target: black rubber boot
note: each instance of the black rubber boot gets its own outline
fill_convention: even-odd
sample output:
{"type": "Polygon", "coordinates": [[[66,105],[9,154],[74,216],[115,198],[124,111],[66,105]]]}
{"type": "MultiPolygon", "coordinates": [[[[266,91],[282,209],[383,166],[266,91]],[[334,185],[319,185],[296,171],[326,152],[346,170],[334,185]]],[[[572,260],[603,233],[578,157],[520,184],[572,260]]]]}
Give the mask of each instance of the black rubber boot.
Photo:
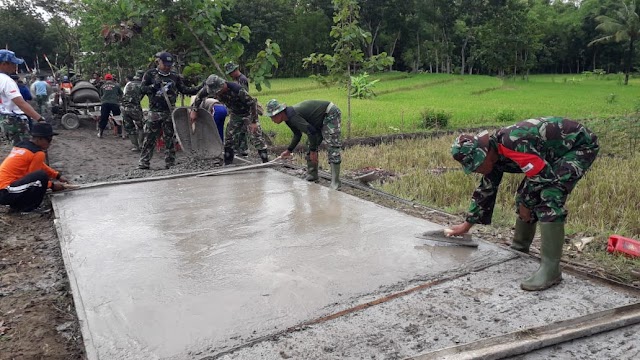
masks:
{"type": "Polygon", "coordinates": [[[511,246],[512,249],[525,253],[529,253],[530,246],[532,242],[535,235],[536,229],[536,223],[528,223],[518,218],[517,218],[515,226],[515,231],[513,240],[511,246]]]}
{"type": "Polygon", "coordinates": [[[268,153],[266,149],[264,150],[259,150],[258,152],[259,156],[262,161],[262,163],[265,163],[269,161],[268,157],[268,153]]]}
{"type": "Polygon", "coordinates": [[[318,163],[312,163],[311,161],[307,161],[307,175],[305,179],[305,180],[310,181],[316,181],[319,179],[318,174],[318,163]]]}
{"type": "Polygon", "coordinates": [[[232,164],[233,162],[234,156],[234,152],[233,148],[224,148],[224,164],[227,165],[232,164]]]}
{"type": "Polygon", "coordinates": [[[551,287],[561,282],[562,278],[561,274],[560,263],[564,241],[564,223],[540,223],[541,241],[542,241],[540,254],[541,260],[539,268],[534,274],[521,283],[521,289],[529,291],[540,291],[551,287]]]}
{"type": "Polygon", "coordinates": [[[340,176],[340,164],[338,163],[332,163],[330,164],[331,170],[331,181],[330,188],[334,190],[338,190],[339,189],[341,185],[340,176]]]}

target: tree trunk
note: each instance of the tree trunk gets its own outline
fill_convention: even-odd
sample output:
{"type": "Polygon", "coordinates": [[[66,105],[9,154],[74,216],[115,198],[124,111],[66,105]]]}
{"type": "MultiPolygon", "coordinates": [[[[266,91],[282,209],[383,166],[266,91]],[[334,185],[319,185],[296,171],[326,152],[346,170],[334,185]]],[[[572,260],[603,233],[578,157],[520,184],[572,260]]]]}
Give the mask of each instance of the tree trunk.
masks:
{"type": "Polygon", "coordinates": [[[380,25],[380,23],[378,23],[375,30],[372,34],[371,42],[370,43],[368,47],[368,55],[369,57],[373,57],[373,51],[376,39],[379,31],[380,25]]]}
{"type": "Polygon", "coordinates": [[[416,70],[420,70],[419,69],[421,62],[421,46],[420,42],[419,31],[416,32],[417,48],[417,65],[416,70]]]}
{"type": "MultiPolygon", "coordinates": [[[[399,40],[401,33],[399,30],[393,42],[388,55],[392,57],[395,50],[396,45],[399,40]]],[[[391,71],[393,66],[393,64],[392,63],[389,67],[390,72],[391,71]]]]}
{"type": "Polygon", "coordinates": [[[186,19],[187,18],[182,17],[181,19],[185,25],[189,30],[199,44],[201,48],[205,51],[223,79],[226,78],[225,72],[222,69],[215,59],[212,53],[203,41],[198,37],[193,28],[186,19]]]}
{"type": "Polygon", "coordinates": [[[348,80],[347,86],[348,96],[348,103],[347,110],[348,114],[347,127],[347,139],[351,139],[351,119],[352,121],[351,114],[351,84],[352,86],[351,79],[351,69],[349,64],[347,70],[348,80]]]}
{"type": "Polygon", "coordinates": [[[466,57],[465,52],[467,44],[470,38],[466,37],[464,42],[461,48],[461,66],[460,75],[464,75],[464,74],[466,67],[466,57]]]}
{"type": "Polygon", "coordinates": [[[626,66],[625,73],[625,78],[624,85],[628,85],[629,76],[632,69],[632,61],[634,53],[634,43],[635,39],[631,38],[630,41],[629,48],[629,52],[627,56],[626,66]]]}
{"type": "Polygon", "coordinates": [[[596,54],[597,52],[594,48],[594,51],[592,61],[592,71],[595,71],[596,67],[596,54]]]}

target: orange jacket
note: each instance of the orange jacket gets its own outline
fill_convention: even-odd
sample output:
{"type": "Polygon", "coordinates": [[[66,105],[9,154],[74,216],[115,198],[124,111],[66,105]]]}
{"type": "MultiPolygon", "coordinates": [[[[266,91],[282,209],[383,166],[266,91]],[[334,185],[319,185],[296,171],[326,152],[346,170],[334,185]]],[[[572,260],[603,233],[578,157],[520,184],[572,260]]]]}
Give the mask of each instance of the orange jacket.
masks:
{"type": "MultiPolygon", "coordinates": [[[[60,173],[45,164],[45,152],[40,148],[30,141],[26,140],[21,142],[14,147],[11,152],[0,165],[0,189],[5,189],[13,182],[32,172],[39,170],[44,170],[50,179],[56,179],[60,177],[60,173]]],[[[52,188],[52,182],[48,181],[48,188],[52,188]]]]}

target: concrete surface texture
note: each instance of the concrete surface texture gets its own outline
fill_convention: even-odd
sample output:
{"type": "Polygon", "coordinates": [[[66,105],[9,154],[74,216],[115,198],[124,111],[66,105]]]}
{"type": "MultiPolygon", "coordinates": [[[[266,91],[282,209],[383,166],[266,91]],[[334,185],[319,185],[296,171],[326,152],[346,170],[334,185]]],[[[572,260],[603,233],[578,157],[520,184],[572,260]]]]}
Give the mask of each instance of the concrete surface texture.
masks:
{"type": "MultiPolygon", "coordinates": [[[[477,249],[435,244],[418,239],[414,235],[440,226],[271,170],[212,177],[175,179],[91,188],[54,196],[53,200],[63,253],[82,327],[89,358],[112,359],[197,358],[229,352],[268,337],[304,323],[435,280],[451,279],[468,283],[458,289],[462,293],[438,299],[434,293],[418,303],[427,307],[441,323],[429,321],[428,313],[405,308],[406,315],[418,316],[430,328],[450,328],[453,314],[466,305],[466,311],[485,312],[469,295],[497,297],[489,305],[512,316],[516,314],[501,304],[500,292],[521,294],[514,281],[535,266],[532,262],[516,261],[512,253],[484,243],[477,249]],[[483,286],[459,277],[488,267],[503,270],[502,274],[488,274],[483,286]]],[[[337,341],[360,338],[367,330],[374,331],[380,322],[373,318],[333,334],[337,341]]],[[[444,342],[458,338],[462,342],[475,337],[460,329],[458,334],[439,335],[444,342]]],[[[489,325],[478,323],[477,335],[501,329],[490,320],[489,325]]],[[[530,295],[516,304],[529,306],[543,295],[530,295]]],[[[344,320],[319,322],[313,329],[337,326],[344,320]]],[[[540,311],[560,311],[553,302],[542,302],[540,311]]],[[[312,353],[330,354],[312,342],[305,348],[312,353]]],[[[599,295],[583,292],[583,296],[615,296],[605,293],[599,295]]],[[[566,304],[575,302],[577,294],[567,299],[566,304]]],[[[346,318],[361,316],[357,311],[346,318]]],[[[468,276],[481,277],[484,271],[468,276]]],[[[516,319],[518,324],[526,325],[526,321],[516,319]]],[[[413,292],[410,297],[425,296],[413,292]]],[[[587,312],[589,305],[578,309],[587,312]]],[[[566,287],[577,281],[568,280],[566,287]]]]}

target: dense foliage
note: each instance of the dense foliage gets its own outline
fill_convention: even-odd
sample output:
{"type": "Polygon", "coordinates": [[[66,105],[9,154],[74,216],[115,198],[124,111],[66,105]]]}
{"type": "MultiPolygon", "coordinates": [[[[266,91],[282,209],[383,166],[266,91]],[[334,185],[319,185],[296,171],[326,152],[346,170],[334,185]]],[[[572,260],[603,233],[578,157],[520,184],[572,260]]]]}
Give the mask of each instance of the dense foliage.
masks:
{"type": "MultiPolygon", "coordinates": [[[[279,77],[303,76],[326,71],[324,66],[302,67],[303,59],[314,53],[332,54],[335,40],[331,36],[335,10],[333,0],[179,0],[65,0],[51,1],[4,0],[0,15],[2,19],[0,41],[27,58],[31,65],[36,55],[49,51],[59,54],[58,63],[78,63],[87,68],[142,67],[154,51],[167,49],[179,55],[184,63],[199,62],[211,71],[219,71],[215,63],[236,59],[246,70],[269,41],[278,45],[283,57],[278,59],[279,67],[270,69],[279,77]]],[[[584,0],[580,1],[512,0],[361,0],[359,26],[372,37],[360,50],[368,57],[386,53],[396,59],[390,69],[404,71],[424,71],[437,73],[517,75],[526,76],[530,73],[581,73],[585,71],[630,72],[638,61],[634,45],[639,35],[637,0],[584,0]]]]}

